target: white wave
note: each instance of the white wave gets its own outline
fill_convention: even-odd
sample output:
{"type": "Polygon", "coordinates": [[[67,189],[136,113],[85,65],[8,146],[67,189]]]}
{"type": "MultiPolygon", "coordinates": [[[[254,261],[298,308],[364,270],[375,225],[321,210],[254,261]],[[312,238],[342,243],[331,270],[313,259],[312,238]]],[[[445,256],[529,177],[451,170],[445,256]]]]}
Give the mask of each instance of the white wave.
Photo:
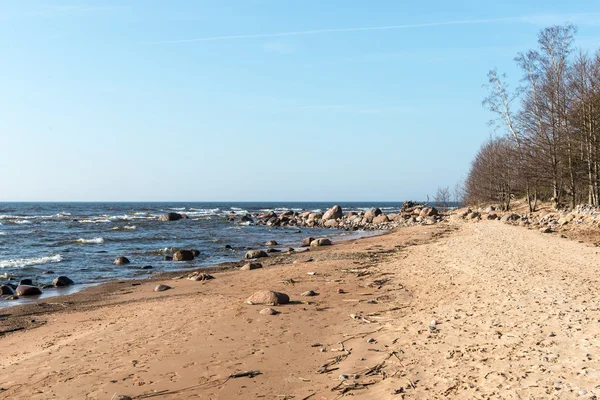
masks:
{"type": "Polygon", "coordinates": [[[81,238],[76,240],[76,242],[83,244],[100,244],[104,243],[104,239],[102,237],[98,237],[98,238],[89,239],[85,239],[81,238]]]}
{"type": "Polygon", "coordinates": [[[127,221],[131,220],[131,217],[127,215],[122,215],[118,216],[119,215],[115,216],[110,216],[108,219],[113,221],[118,220],[123,221],[127,221]]]}
{"type": "Polygon", "coordinates": [[[130,226],[116,227],[111,228],[111,230],[135,230],[136,228],[135,224],[130,226]]]}
{"type": "Polygon", "coordinates": [[[107,219],[86,219],[78,221],[81,223],[108,223],[112,222],[111,220],[107,219]]]}
{"type": "Polygon", "coordinates": [[[29,220],[17,220],[13,222],[16,224],[31,224],[33,223],[29,220]]]}
{"type": "Polygon", "coordinates": [[[57,263],[62,261],[63,259],[61,255],[57,254],[52,256],[35,258],[24,259],[4,260],[0,260],[0,268],[22,268],[27,266],[40,265],[51,263],[57,263]]]}
{"type": "Polygon", "coordinates": [[[7,234],[4,232],[0,232],[0,236],[4,236],[7,234]]]}
{"type": "Polygon", "coordinates": [[[229,208],[234,211],[243,211],[243,210],[242,208],[234,207],[229,208]]]}
{"type": "Polygon", "coordinates": [[[186,209],[185,207],[181,207],[179,208],[168,208],[169,210],[178,211],[182,211],[186,209]]]}

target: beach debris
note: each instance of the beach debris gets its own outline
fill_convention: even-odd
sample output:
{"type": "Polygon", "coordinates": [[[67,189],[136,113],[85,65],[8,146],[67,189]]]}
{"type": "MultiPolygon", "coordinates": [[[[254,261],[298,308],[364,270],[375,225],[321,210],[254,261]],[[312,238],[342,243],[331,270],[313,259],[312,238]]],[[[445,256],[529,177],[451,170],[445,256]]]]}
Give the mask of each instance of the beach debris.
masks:
{"type": "Polygon", "coordinates": [[[41,295],[42,293],[41,289],[39,287],[28,285],[19,285],[16,289],[15,294],[18,296],[30,296],[41,295]]]}
{"type": "Polygon", "coordinates": [[[281,282],[285,285],[293,285],[297,283],[297,282],[292,279],[287,279],[289,280],[285,280],[281,282]]]}
{"type": "Polygon", "coordinates": [[[158,284],[154,289],[155,292],[160,292],[165,291],[171,289],[172,289],[172,287],[162,284],[158,284]]]}
{"type": "Polygon", "coordinates": [[[266,246],[277,246],[278,244],[278,242],[274,240],[270,240],[265,243],[266,246]]]}
{"type": "Polygon", "coordinates": [[[192,261],[194,258],[194,252],[190,250],[179,250],[173,254],[172,260],[175,261],[192,261]]]}
{"type": "Polygon", "coordinates": [[[344,294],[346,293],[343,289],[339,288],[337,291],[338,294],[344,294]]]}
{"type": "Polygon", "coordinates": [[[264,308],[258,313],[265,315],[276,315],[280,313],[280,312],[272,308],[264,308]]]}
{"type": "Polygon", "coordinates": [[[312,290],[309,290],[304,292],[300,295],[302,296],[306,296],[310,297],[318,295],[318,293],[316,293],[316,292],[312,290]]]}
{"type": "Polygon", "coordinates": [[[133,400],[132,397],[125,395],[120,395],[116,393],[111,397],[111,400],[133,400]]]}
{"type": "Polygon", "coordinates": [[[328,246],[333,244],[331,240],[327,238],[319,238],[321,239],[316,239],[311,242],[310,246],[313,247],[328,246]]]}
{"type": "Polygon", "coordinates": [[[258,370],[253,370],[251,371],[244,371],[235,373],[230,375],[229,378],[233,378],[248,377],[252,378],[258,375],[263,374],[258,370]]]}
{"type": "Polygon", "coordinates": [[[0,288],[0,295],[14,295],[15,293],[14,289],[10,286],[6,285],[1,285],[0,288]]]}
{"type": "Polygon", "coordinates": [[[130,264],[130,260],[126,257],[122,256],[118,256],[113,262],[113,264],[118,265],[130,264]]]}
{"type": "Polygon", "coordinates": [[[312,276],[316,275],[316,272],[307,272],[307,275],[311,275],[312,276]]]}
{"type": "Polygon", "coordinates": [[[74,284],[74,281],[69,278],[66,276],[58,276],[53,280],[52,285],[56,287],[62,287],[69,286],[74,284]]]}
{"type": "Polygon", "coordinates": [[[211,275],[205,273],[199,272],[192,272],[194,273],[188,275],[187,279],[189,280],[196,281],[204,281],[213,279],[215,278],[211,275]]]}
{"type": "Polygon", "coordinates": [[[247,263],[241,267],[240,270],[245,271],[251,270],[258,269],[263,267],[261,263],[247,263]]]}
{"type": "Polygon", "coordinates": [[[265,251],[261,250],[251,250],[244,254],[244,259],[252,259],[268,257],[268,255],[265,251]]]}
{"type": "Polygon", "coordinates": [[[352,319],[361,321],[369,324],[373,322],[366,318],[356,314],[350,314],[350,316],[352,319]]]}
{"type": "Polygon", "coordinates": [[[347,358],[348,357],[348,353],[346,354],[339,355],[329,361],[321,366],[316,372],[318,374],[323,374],[331,372],[338,369],[337,367],[332,367],[335,365],[341,362],[347,358]]]}
{"type": "Polygon", "coordinates": [[[285,304],[289,303],[289,296],[283,293],[266,290],[260,290],[251,295],[246,301],[247,304],[252,305],[276,305],[285,304]]]}

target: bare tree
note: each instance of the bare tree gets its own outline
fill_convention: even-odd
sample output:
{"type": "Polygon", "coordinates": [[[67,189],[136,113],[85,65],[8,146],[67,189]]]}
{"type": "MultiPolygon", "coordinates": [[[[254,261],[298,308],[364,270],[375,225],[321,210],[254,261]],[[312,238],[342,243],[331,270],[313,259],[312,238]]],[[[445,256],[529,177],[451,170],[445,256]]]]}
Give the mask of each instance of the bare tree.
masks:
{"type": "Polygon", "coordinates": [[[449,203],[451,197],[450,192],[450,188],[448,187],[438,187],[436,194],[434,198],[435,205],[439,208],[443,208],[444,211],[447,211],[448,207],[448,201],[449,203]]]}

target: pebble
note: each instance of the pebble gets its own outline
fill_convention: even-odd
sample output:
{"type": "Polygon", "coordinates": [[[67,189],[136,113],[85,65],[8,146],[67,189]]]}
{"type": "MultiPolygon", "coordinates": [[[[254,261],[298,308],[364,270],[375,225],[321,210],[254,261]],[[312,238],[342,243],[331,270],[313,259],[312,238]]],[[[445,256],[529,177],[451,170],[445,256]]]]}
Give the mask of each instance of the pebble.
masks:
{"type": "Polygon", "coordinates": [[[430,322],[430,326],[435,326],[437,325],[437,321],[435,320],[433,320],[430,322]]]}
{"type": "Polygon", "coordinates": [[[280,312],[272,308],[265,308],[260,311],[260,314],[267,315],[276,315],[280,313],[280,312]]]}
{"type": "Polygon", "coordinates": [[[308,290],[308,291],[302,293],[301,296],[306,296],[310,297],[315,296],[318,294],[312,290],[308,290]]]}
{"type": "Polygon", "coordinates": [[[367,341],[367,343],[374,343],[377,341],[373,338],[369,338],[367,341]]]}
{"type": "Polygon", "coordinates": [[[550,337],[554,337],[557,335],[553,332],[552,332],[547,336],[550,337]]]}
{"type": "Polygon", "coordinates": [[[583,390],[579,390],[578,393],[578,395],[582,396],[587,394],[588,393],[587,390],[581,389],[583,390]]]}
{"type": "Polygon", "coordinates": [[[316,272],[309,272],[306,274],[311,275],[316,275],[316,272]]]}

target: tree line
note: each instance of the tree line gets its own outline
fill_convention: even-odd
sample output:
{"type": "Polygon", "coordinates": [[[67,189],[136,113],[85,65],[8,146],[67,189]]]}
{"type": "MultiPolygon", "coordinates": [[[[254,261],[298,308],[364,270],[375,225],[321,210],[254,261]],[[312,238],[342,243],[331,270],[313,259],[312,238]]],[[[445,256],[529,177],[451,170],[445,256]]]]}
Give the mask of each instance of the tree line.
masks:
{"type": "Polygon", "coordinates": [[[517,54],[515,61],[522,72],[521,85],[514,90],[509,89],[505,75],[493,69],[488,73],[487,96],[482,104],[494,114],[493,125],[502,129],[502,134],[491,138],[482,145],[473,161],[464,185],[465,200],[470,203],[494,202],[507,210],[516,196],[526,198],[530,211],[534,211],[539,200],[551,200],[557,208],[585,203],[595,206],[600,205],[600,49],[593,54],[574,47],[576,28],[572,25],[546,27],[538,34],[538,48],[517,54]]]}

